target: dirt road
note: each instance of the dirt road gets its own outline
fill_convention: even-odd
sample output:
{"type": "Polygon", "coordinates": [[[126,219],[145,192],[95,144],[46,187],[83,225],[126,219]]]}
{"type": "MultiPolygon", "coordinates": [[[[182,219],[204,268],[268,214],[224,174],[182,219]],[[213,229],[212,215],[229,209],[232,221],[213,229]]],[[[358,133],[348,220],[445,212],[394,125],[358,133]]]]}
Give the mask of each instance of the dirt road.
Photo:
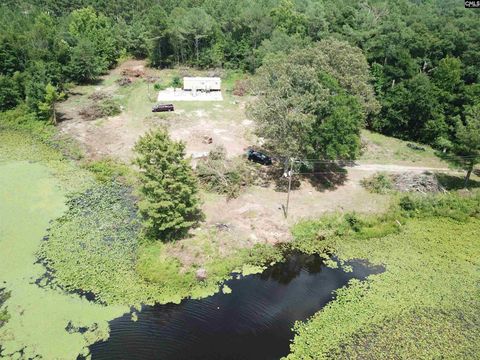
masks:
{"type": "Polygon", "coordinates": [[[359,161],[351,166],[347,166],[347,168],[351,168],[357,170],[373,172],[422,172],[426,171],[435,172],[458,172],[458,171],[447,168],[432,167],[416,166],[411,166],[388,164],[378,164],[359,161]]]}

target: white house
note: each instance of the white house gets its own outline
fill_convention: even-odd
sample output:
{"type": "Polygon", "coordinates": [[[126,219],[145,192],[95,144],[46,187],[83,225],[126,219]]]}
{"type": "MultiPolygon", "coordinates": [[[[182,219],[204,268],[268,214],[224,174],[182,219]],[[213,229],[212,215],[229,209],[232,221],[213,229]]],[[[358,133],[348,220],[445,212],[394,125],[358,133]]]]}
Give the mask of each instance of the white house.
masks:
{"type": "Polygon", "coordinates": [[[183,90],[187,90],[196,92],[197,91],[221,91],[221,79],[218,77],[183,77],[183,90]]]}

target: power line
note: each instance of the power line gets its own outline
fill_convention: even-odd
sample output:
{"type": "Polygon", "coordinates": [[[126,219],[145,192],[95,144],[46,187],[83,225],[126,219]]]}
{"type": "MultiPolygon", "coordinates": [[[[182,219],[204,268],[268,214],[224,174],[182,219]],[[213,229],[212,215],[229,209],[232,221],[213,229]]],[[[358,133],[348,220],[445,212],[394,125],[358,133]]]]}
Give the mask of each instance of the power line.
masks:
{"type": "MultiPolygon", "coordinates": [[[[340,162],[349,163],[361,161],[369,161],[378,160],[374,158],[370,158],[372,159],[355,159],[353,160],[343,159],[298,159],[294,160],[294,162],[306,162],[325,163],[329,163],[340,162]]],[[[450,155],[448,156],[438,157],[439,160],[446,159],[471,159],[480,158],[480,155],[450,155]]]]}

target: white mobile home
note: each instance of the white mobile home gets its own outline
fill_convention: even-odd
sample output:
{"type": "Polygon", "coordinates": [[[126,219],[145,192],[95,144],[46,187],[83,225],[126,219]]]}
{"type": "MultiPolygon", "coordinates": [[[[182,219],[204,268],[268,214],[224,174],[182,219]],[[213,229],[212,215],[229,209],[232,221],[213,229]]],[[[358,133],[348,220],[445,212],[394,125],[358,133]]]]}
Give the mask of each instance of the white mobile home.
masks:
{"type": "Polygon", "coordinates": [[[183,77],[183,90],[194,91],[194,92],[199,91],[221,91],[221,79],[218,77],[183,77]]]}

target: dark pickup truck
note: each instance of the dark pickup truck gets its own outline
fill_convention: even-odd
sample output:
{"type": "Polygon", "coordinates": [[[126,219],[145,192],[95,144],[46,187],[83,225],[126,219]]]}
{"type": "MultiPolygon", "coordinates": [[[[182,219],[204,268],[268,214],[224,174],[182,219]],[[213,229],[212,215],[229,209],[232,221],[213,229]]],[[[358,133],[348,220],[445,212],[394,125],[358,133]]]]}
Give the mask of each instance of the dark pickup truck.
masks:
{"type": "Polygon", "coordinates": [[[157,104],[153,106],[152,111],[153,112],[169,112],[174,111],[174,107],[173,104],[157,104]]]}

